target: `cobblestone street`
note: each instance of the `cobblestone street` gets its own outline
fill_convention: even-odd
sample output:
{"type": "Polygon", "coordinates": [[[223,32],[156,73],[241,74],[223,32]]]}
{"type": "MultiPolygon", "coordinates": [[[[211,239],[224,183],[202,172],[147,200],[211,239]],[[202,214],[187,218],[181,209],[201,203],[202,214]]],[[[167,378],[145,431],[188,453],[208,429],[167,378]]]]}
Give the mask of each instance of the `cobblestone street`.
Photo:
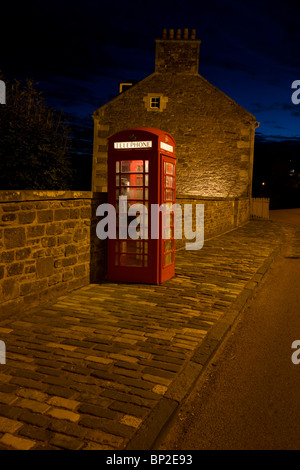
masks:
{"type": "Polygon", "coordinates": [[[270,221],[252,221],[241,228],[205,242],[203,249],[196,251],[180,251],[176,253],[176,276],[162,285],[123,284],[105,282],[99,285],[91,284],[67,294],[51,305],[45,305],[28,312],[0,318],[0,339],[6,343],[6,364],[0,365],[0,449],[68,449],[72,450],[101,449],[148,449],[160,430],[181,401],[189,392],[207,361],[226,333],[264,275],[282,244],[287,231],[282,224],[270,221]]]}

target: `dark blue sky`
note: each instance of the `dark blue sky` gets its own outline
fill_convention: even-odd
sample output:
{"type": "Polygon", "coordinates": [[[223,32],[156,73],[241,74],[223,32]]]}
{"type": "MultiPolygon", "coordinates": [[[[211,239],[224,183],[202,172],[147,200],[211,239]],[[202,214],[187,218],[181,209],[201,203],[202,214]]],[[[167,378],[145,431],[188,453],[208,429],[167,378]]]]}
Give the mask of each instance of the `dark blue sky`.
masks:
{"type": "Polygon", "coordinates": [[[93,111],[117,94],[119,81],[143,79],[154,71],[155,39],[161,37],[162,28],[196,28],[197,36],[202,42],[200,49],[199,73],[256,116],[261,125],[257,130],[258,138],[271,140],[300,139],[300,105],[294,105],[291,100],[292,90],[291,85],[294,80],[300,80],[300,0],[242,0],[221,1],[217,0],[172,0],[104,1],[100,0],[44,1],[9,2],[1,19],[0,44],[0,69],[7,78],[32,78],[39,83],[47,98],[49,104],[70,113],[82,122],[92,124],[91,115],[93,111]]]}

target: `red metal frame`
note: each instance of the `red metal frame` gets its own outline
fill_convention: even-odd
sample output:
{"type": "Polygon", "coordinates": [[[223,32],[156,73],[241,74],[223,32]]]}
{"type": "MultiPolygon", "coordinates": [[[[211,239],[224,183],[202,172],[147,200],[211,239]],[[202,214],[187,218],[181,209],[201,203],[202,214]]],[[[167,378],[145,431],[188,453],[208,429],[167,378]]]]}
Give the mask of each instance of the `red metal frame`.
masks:
{"type": "MultiPolygon", "coordinates": [[[[148,239],[135,242],[129,239],[120,241],[117,231],[117,240],[108,239],[108,279],[113,281],[158,284],[174,276],[175,272],[175,239],[172,262],[164,267],[164,245],[161,213],[159,220],[159,239],[151,239],[151,203],[160,205],[165,202],[165,195],[164,162],[172,163],[176,169],[175,142],[171,134],[152,128],[134,128],[125,130],[111,136],[108,140],[108,203],[112,205],[118,209],[117,201],[119,194],[127,195],[128,204],[137,203],[148,204],[148,239]],[[137,146],[141,142],[151,142],[151,147],[133,148],[127,148],[137,146]],[[116,142],[119,147],[115,148],[116,142]]],[[[174,189],[173,199],[175,204],[176,187],[174,174],[174,189]]],[[[118,224],[118,211],[117,213],[117,226],[118,224]]]]}

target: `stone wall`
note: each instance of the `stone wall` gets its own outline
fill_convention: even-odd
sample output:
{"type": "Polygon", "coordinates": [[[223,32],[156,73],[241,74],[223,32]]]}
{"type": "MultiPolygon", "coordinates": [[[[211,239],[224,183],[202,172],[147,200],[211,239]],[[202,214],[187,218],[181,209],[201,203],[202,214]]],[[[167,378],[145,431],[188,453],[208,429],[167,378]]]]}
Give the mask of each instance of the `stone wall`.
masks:
{"type": "MultiPolygon", "coordinates": [[[[234,229],[246,223],[250,217],[250,199],[248,198],[235,199],[199,198],[187,195],[178,195],[176,199],[176,203],[181,205],[183,215],[184,213],[184,204],[192,204],[193,206],[192,226],[194,232],[196,228],[196,213],[195,206],[198,204],[204,204],[204,241],[229,231],[234,229]]],[[[176,240],[176,249],[180,249],[184,247],[186,242],[190,243],[194,241],[183,238],[176,240]]]]}
{"type": "Polygon", "coordinates": [[[177,173],[177,190],[181,193],[205,197],[234,198],[250,196],[252,183],[253,153],[256,121],[249,113],[200,76],[160,73],[154,73],[117,97],[94,113],[94,125],[93,178],[92,186],[94,191],[105,191],[107,186],[107,137],[123,130],[138,127],[152,127],[170,133],[176,141],[177,173]],[[149,109],[147,102],[149,95],[154,96],[155,91],[165,105],[161,112],[149,109]]]}
{"type": "Polygon", "coordinates": [[[87,192],[57,191],[0,191],[0,313],[5,310],[15,311],[50,301],[67,292],[91,282],[96,282],[104,278],[106,269],[106,251],[105,242],[99,240],[96,236],[96,207],[101,203],[106,201],[106,194],[87,192]]]}
{"type": "MultiPolygon", "coordinates": [[[[0,191],[0,314],[4,312],[16,312],[34,307],[42,303],[55,301],[59,296],[90,283],[103,281],[106,276],[106,242],[98,239],[96,235],[96,225],[99,220],[96,216],[96,208],[107,200],[107,193],[60,191],[0,191]]],[[[183,204],[204,204],[205,230],[205,240],[235,228],[247,222],[249,216],[250,198],[234,199],[199,198],[187,195],[179,195],[176,200],[183,208],[183,204]]],[[[176,249],[183,248],[188,239],[176,240],[176,249]]],[[[193,214],[193,230],[196,222],[194,209],[193,214]]]]}

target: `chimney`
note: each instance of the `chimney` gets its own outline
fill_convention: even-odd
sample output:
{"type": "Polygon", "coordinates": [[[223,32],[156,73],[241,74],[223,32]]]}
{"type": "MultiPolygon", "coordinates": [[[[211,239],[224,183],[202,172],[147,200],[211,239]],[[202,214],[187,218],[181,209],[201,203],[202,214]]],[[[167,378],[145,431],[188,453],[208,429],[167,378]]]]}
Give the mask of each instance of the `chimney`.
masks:
{"type": "Polygon", "coordinates": [[[168,30],[164,27],[161,39],[156,39],[155,73],[170,73],[191,74],[193,75],[198,74],[199,62],[199,53],[201,41],[196,39],[196,30],[192,28],[191,32],[186,28],[182,31],[181,29],[177,29],[175,34],[174,29],[168,30]]]}

